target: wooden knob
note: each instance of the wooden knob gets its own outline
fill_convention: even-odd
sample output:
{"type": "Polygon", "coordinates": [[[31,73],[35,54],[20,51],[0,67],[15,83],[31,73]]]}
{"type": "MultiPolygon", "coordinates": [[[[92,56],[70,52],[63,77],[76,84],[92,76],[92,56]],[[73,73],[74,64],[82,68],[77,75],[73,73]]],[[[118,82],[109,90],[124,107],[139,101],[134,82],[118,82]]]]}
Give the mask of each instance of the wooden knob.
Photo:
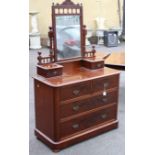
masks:
{"type": "Polygon", "coordinates": [[[108,99],[106,98],[102,98],[103,103],[104,102],[107,102],[108,99]]]}
{"type": "Polygon", "coordinates": [[[103,119],[107,118],[107,114],[102,114],[101,117],[103,119]]]}
{"type": "Polygon", "coordinates": [[[75,111],[78,111],[80,107],[78,106],[80,105],[74,105],[72,109],[75,111]]]}
{"type": "Polygon", "coordinates": [[[81,92],[78,90],[74,90],[73,93],[75,95],[77,95],[81,92]]]}
{"type": "Polygon", "coordinates": [[[97,64],[97,67],[101,67],[103,65],[101,64],[97,64]]]}
{"type": "Polygon", "coordinates": [[[57,75],[57,71],[54,71],[53,74],[56,75],[57,75]]]}
{"type": "Polygon", "coordinates": [[[109,85],[109,83],[107,82],[105,83],[104,84],[104,88],[107,88],[109,85]]]}
{"type": "Polygon", "coordinates": [[[79,124],[73,124],[72,127],[74,129],[78,129],[79,128],[79,124]]]}

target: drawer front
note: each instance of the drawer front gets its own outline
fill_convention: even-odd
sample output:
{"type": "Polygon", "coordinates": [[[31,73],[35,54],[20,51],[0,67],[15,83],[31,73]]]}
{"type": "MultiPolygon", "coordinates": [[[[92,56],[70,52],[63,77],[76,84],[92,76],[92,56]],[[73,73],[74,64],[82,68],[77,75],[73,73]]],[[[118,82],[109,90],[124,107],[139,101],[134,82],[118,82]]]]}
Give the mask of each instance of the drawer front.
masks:
{"type": "Polygon", "coordinates": [[[85,115],[87,116],[82,116],[79,118],[73,119],[73,120],[61,123],[61,137],[64,137],[75,133],[80,131],[94,126],[108,121],[114,120],[116,119],[117,111],[117,106],[115,105],[112,106],[102,110],[100,110],[91,114],[85,115]]]}
{"type": "Polygon", "coordinates": [[[67,86],[62,87],[61,90],[60,97],[61,95],[61,101],[63,101],[69,99],[75,98],[83,95],[89,94],[91,91],[91,86],[90,82],[82,82],[84,83],[80,83],[67,86]]]}
{"type": "Polygon", "coordinates": [[[49,70],[47,73],[47,77],[50,77],[62,75],[62,68],[58,69],[49,70]]]}
{"type": "Polygon", "coordinates": [[[104,61],[94,62],[83,61],[82,64],[85,68],[94,69],[99,69],[104,67],[104,61]]]}
{"type": "Polygon", "coordinates": [[[119,75],[114,75],[107,77],[98,79],[93,81],[92,87],[94,92],[102,90],[112,89],[110,88],[118,87],[119,81],[119,75]]]}
{"type": "Polygon", "coordinates": [[[104,67],[104,61],[102,62],[98,62],[94,63],[91,65],[91,69],[99,69],[104,67]]]}
{"type": "Polygon", "coordinates": [[[96,108],[112,103],[117,103],[117,99],[118,93],[116,89],[115,91],[109,92],[108,92],[106,96],[103,96],[103,94],[96,96],[95,96],[91,98],[80,101],[75,102],[67,104],[65,104],[61,105],[61,118],[77,114],[83,112],[94,109],[95,108],[96,108]]]}
{"type": "Polygon", "coordinates": [[[37,74],[38,74],[47,78],[57,76],[62,75],[62,68],[59,68],[50,70],[46,70],[42,68],[38,67],[37,68],[37,74]]]}

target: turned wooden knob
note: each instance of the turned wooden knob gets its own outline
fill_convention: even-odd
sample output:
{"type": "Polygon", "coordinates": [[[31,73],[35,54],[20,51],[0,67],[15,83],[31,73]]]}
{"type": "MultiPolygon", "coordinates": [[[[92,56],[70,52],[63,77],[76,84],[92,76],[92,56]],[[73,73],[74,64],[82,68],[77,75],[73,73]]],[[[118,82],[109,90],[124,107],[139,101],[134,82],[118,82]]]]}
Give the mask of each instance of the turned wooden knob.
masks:
{"type": "Polygon", "coordinates": [[[101,67],[103,65],[101,64],[97,64],[97,67],[101,67]]]}
{"type": "Polygon", "coordinates": [[[73,124],[72,127],[74,129],[78,129],[79,128],[79,124],[73,124]]]}
{"type": "Polygon", "coordinates": [[[56,75],[57,75],[57,71],[53,71],[53,74],[56,75]]]}
{"type": "Polygon", "coordinates": [[[80,107],[78,106],[80,105],[74,105],[72,109],[75,111],[78,111],[80,107]]]}
{"type": "Polygon", "coordinates": [[[106,98],[102,98],[103,103],[104,102],[107,102],[109,100],[106,98]]]}
{"type": "Polygon", "coordinates": [[[41,65],[42,63],[41,64],[42,58],[41,54],[43,53],[39,52],[38,53],[38,58],[37,56],[38,61],[38,65],[41,65]]]}
{"type": "Polygon", "coordinates": [[[103,119],[107,118],[107,114],[102,114],[101,117],[103,119]]]}
{"type": "Polygon", "coordinates": [[[73,93],[74,95],[78,95],[80,92],[80,90],[74,90],[73,93]]]}
{"type": "Polygon", "coordinates": [[[104,88],[107,88],[109,85],[109,83],[107,82],[105,83],[104,84],[104,88]]]}

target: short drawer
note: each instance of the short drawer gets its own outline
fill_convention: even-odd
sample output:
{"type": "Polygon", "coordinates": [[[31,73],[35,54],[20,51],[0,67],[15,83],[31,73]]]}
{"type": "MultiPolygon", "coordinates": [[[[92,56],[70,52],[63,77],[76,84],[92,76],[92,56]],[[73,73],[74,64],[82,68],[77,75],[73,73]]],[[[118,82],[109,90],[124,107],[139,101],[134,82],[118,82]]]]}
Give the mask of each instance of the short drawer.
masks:
{"type": "Polygon", "coordinates": [[[47,69],[39,66],[37,66],[37,74],[38,74],[47,78],[53,77],[56,76],[62,75],[62,71],[63,67],[60,66],[59,68],[55,68],[49,69],[51,68],[47,69]]]}
{"type": "Polygon", "coordinates": [[[101,61],[94,62],[87,60],[83,60],[82,62],[82,66],[86,67],[84,68],[93,69],[99,69],[104,67],[104,61],[103,60],[101,61]]]}
{"type": "Polygon", "coordinates": [[[101,107],[108,104],[113,103],[117,103],[117,98],[118,94],[117,90],[115,90],[110,92],[109,93],[108,91],[106,96],[102,96],[104,95],[102,94],[92,97],[91,98],[80,101],[75,102],[67,104],[65,104],[61,105],[61,118],[66,117],[73,115],[75,115],[79,113],[94,109],[95,108],[101,107]]]}
{"type": "Polygon", "coordinates": [[[79,83],[67,86],[62,87],[60,91],[61,101],[63,101],[69,99],[75,98],[83,95],[89,94],[91,91],[91,85],[89,81],[87,82],[79,83]]]}
{"type": "Polygon", "coordinates": [[[68,135],[74,134],[78,132],[94,126],[102,123],[106,123],[108,121],[116,120],[117,118],[116,119],[117,111],[117,106],[115,105],[113,105],[105,109],[100,110],[96,112],[89,114],[85,115],[87,116],[82,116],[79,118],[73,119],[73,120],[61,123],[61,137],[70,136],[68,135]]]}
{"type": "Polygon", "coordinates": [[[94,92],[102,90],[106,90],[111,88],[118,87],[119,81],[119,75],[114,75],[110,76],[98,79],[93,81],[92,88],[94,92]]]}

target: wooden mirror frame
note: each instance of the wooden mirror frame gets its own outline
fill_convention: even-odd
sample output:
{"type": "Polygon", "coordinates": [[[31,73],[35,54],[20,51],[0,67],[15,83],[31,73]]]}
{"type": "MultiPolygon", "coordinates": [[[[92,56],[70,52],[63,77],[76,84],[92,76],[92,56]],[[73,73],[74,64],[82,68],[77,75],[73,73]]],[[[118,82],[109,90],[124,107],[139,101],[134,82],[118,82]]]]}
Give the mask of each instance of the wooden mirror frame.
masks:
{"type": "Polygon", "coordinates": [[[104,67],[104,58],[98,58],[95,56],[96,50],[95,51],[95,46],[92,46],[92,50],[90,51],[86,51],[85,46],[86,35],[87,33],[86,27],[87,26],[83,25],[83,8],[82,4],[75,4],[70,0],[66,0],[61,4],[52,4],[52,22],[53,26],[48,28],[50,30],[48,34],[50,42],[50,48],[49,46],[50,52],[49,56],[43,57],[41,53],[42,52],[38,52],[38,60],[37,71],[38,75],[39,75],[43,76],[47,78],[57,76],[59,76],[63,74],[63,68],[65,68],[65,66],[64,64],[69,62],[80,61],[76,63],[78,63],[83,67],[87,68],[92,70],[102,68],[104,67]],[[58,61],[57,54],[58,56],[57,47],[56,28],[56,16],[62,16],[65,15],[63,16],[75,15],[80,17],[80,40],[81,48],[80,53],[82,54],[77,57],[68,58],[64,59],[58,61]],[[78,13],[77,11],[78,9],[78,13]]]}
{"type": "Polygon", "coordinates": [[[50,27],[49,35],[50,41],[50,50],[53,55],[54,59],[54,63],[55,62],[67,61],[73,59],[82,59],[84,57],[85,47],[86,30],[86,26],[83,25],[83,8],[82,4],[76,4],[74,3],[70,0],[66,0],[61,4],[52,4],[52,27],[50,27]],[[73,58],[58,60],[57,55],[57,45],[56,28],[56,16],[70,15],[79,15],[80,17],[80,39],[81,49],[81,56],[73,58]],[[76,10],[75,12],[72,10],[76,10]],[[62,11],[62,12],[60,11],[61,9],[62,11]],[[71,11],[71,12],[69,11],[70,9],[71,11]],[[67,10],[66,12],[64,11],[67,10]]]}

